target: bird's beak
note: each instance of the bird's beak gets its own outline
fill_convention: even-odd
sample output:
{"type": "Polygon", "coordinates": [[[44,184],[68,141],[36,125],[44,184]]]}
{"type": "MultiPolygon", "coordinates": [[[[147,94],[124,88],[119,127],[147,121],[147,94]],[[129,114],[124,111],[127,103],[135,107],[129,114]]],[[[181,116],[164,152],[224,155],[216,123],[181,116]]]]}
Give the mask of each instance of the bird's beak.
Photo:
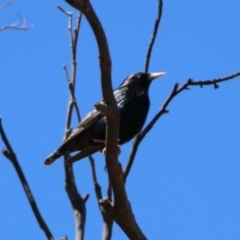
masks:
{"type": "Polygon", "coordinates": [[[163,72],[158,72],[160,73],[153,73],[149,74],[148,80],[151,81],[152,81],[152,80],[165,75],[167,73],[163,72]]]}

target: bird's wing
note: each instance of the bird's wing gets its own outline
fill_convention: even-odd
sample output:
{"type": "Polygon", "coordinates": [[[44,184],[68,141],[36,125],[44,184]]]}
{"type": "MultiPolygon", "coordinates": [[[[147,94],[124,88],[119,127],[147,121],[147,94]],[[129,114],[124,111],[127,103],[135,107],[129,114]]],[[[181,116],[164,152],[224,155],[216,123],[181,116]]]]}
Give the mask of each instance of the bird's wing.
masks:
{"type": "MultiPolygon", "coordinates": [[[[81,147],[79,143],[83,141],[88,141],[88,136],[89,134],[87,130],[89,129],[98,121],[103,117],[102,113],[94,109],[89,113],[88,113],[86,117],[81,121],[79,125],[73,132],[58,149],[45,160],[45,165],[49,165],[59,158],[61,156],[67,153],[74,151],[81,150],[81,147]]],[[[82,154],[85,153],[84,151],[82,154]]]]}
{"type": "Polygon", "coordinates": [[[83,131],[88,129],[89,128],[93,125],[103,117],[103,114],[95,109],[92,110],[92,111],[88,113],[84,119],[82,120],[78,126],[68,138],[66,141],[67,141],[82,133],[83,131]]]}
{"type": "Polygon", "coordinates": [[[92,110],[92,111],[87,114],[85,118],[81,121],[78,127],[88,128],[90,126],[100,119],[103,115],[101,112],[95,109],[92,110]]]}
{"type": "Polygon", "coordinates": [[[76,154],[72,156],[71,156],[68,158],[66,163],[69,164],[73,163],[73,162],[81,160],[86,157],[93,154],[99,150],[100,149],[96,147],[96,149],[92,148],[87,148],[82,150],[76,154]]]}

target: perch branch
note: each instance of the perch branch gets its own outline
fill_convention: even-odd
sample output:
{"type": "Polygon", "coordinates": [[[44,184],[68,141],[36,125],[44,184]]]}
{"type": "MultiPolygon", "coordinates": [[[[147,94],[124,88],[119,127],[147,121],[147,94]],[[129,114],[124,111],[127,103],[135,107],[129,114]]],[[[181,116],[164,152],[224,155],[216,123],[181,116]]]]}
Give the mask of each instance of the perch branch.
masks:
{"type": "Polygon", "coordinates": [[[43,230],[48,240],[53,240],[54,238],[52,234],[44,220],[39,210],[36,202],[29,186],[25,176],[21,168],[17,158],[8,140],[3,128],[1,118],[0,119],[0,134],[2,138],[3,143],[5,144],[6,148],[2,149],[2,152],[5,157],[8,158],[13,165],[16,171],[20,181],[22,185],[30,205],[35,216],[41,229],[43,230]]]}
{"type": "Polygon", "coordinates": [[[118,150],[118,140],[119,118],[119,114],[115,99],[113,95],[112,89],[111,78],[111,60],[107,41],[105,33],[99,20],[91,4],[88,0],[66,0],[68,3],[83,13],[87,19],[95,35],[96,40],[98,45],[101,73],[101,80],[103,97],[108,106],[110,110],[110,114],[107,117],[106,148],[106,164],[110,181],[111,183],[114,195],[114,200],[112,217],[122,229],[130,239],[146,239],[140,228],[138,226],[136,222],[129,203],[127,199],[127,196],[124,184],[123,177],[119,173],[119,165],[117,156],[118,150]]]}
{"type": "Polygon", "coordinates": [[[126,182],[126,180],[132,166],[136,153],[141,142],[149,131],[150,131],[161,116],[169,112],[167,108],[171,101],[180,93],[185,90],[189,90],[191,86],[200,86],[201,88],[204,86],[213,85],[216,90],[219,87],[218,84],[219,83],[233,79],[240,76],[240,72],[235,72],[237,73],[228,76],[216,79],[201,81],[196,81],[190,78],[191,79],[187,80],[181,87],[178,83],[174,86],[172,91],[158,112],[144,129],[143,131],[138,134],[135,138],[131,152],[128,161],[127,165],[124,172],[124,178],[126,182]]]}

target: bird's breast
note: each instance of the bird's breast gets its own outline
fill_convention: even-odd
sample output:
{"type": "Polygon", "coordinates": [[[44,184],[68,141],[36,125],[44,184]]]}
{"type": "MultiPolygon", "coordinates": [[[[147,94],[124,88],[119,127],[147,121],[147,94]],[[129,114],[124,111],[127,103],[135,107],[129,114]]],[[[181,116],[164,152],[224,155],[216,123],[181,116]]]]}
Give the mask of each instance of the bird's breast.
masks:
{"type": "Polygon", "coordinates": [[[120,114],[120,127],[119,132],[120,144],[127,142],[133,138],[142,128],[145,122],[148,112],[150,104],[150,102],[147,94],[143,94],[143,95],[132,96],[127,99],[128,100],[123,100],[119,102],[120,114]]]}

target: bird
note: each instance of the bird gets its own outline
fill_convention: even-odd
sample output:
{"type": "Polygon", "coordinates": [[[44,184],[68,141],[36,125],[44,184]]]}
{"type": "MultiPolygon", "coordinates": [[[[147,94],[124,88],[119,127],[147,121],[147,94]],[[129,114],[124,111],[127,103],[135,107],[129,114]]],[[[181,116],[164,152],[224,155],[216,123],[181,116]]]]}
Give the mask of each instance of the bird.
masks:
{"type": "MultiPolygon", "coordinates": [[[[138,72],[130,75],[122,82],[118,88],[113,91],[113,94],[116,100],[119,111],[120,122],[119,125],[119,146],[131,140],[142,128],[147,117],[150,105],[150,101],[148,93],[149,87],[153,80],[157,78],[165,75],[165,72],[149,73],[138,72]]],[[[107,121],[106,116],[95,108],[88,113],[84,119],[80,122],[78,126],[70,135],[61,146],[44,161],[44,165],[49,165],[62,156],[73,152],[80,151],[75,155],[70,157],[66,163],[72,163],[78,160],[80,160],[99,151],[103,151],[105,144],[106,123],[107,121]]],[[[104,98],[97,103],[105,104],[104,98]]]]}

